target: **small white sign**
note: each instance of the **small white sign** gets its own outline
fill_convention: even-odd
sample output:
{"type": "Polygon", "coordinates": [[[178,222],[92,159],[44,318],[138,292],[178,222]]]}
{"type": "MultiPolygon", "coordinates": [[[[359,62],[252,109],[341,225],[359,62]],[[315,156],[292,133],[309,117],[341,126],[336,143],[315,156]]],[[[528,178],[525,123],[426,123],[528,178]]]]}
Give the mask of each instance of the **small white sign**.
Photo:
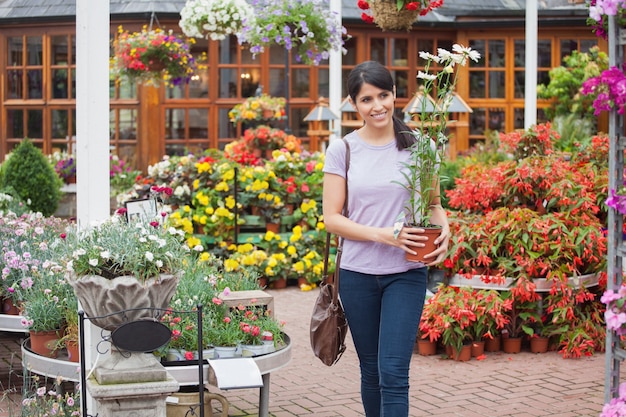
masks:
{"type": "Polygon", "coordinates": [[[219,388],[226,390],[231,389],[258,388],[263,386],[262,377],[259,369],[253,358],[230,358],[226,359],[209,359],[209,381],[219,388]]]}

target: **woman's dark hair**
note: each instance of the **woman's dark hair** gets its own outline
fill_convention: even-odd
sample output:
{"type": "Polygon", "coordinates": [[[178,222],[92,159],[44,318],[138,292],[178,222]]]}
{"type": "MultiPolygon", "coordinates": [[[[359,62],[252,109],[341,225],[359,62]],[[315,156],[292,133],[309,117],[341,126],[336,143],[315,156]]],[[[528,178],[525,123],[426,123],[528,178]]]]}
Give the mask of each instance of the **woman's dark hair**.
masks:
{"type": "MultiPolygon", "coordinates": [[[[347,85],[348,93],[352,100],[356,103],[356,98],[365,82],[383,90],[394,91],[394,80],[389,70],[377,61],[366,61],[357,65],[350,73],[347,80],[347,85]]],[[[394,114],[392,118],[397,147],[401,150],[407,148],[413,144],[415,140],[414,136],[409,133],[412,129],[406,125],[403,121],[394,114]]]]}

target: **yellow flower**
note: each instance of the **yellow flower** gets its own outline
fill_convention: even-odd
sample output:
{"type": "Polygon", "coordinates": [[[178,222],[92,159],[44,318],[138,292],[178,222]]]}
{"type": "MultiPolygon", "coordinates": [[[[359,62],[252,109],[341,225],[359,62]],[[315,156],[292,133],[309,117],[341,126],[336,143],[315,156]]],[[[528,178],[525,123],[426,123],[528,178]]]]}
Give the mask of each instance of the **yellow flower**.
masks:
{"type": "Polygon", "coordinates": [[[212,174],[212,168],[210,163],[208,162],[199,162],[195,164],[196,169],[199,175],[200,174],[206,172],[210,174],[211,172],[212,174]]]}
{"type": "Polygon", "coordinates": [[[253,251],[254,247],[251,243],[244,243],[246,244],[242,244],[237,247],[237,252],[243,254],[248,253],[253,251]]]}
{"type": "Polygon", "coordinates": [[[204,195],[204,193],[203,192],[199,192],[195,197],[198,202],[201,206],[208,206],[210,202],[210,200],[208,196],[204,195]]]}
{"type": "Polygon", "coordinates": [[[202,253],[199,258],[200,263],[201,262],[205,262],[211,260],[212,258],[211,254],[207,252],[202,252],[202,253]]]}
{"type": "Polygon", "coordinates": [[[183,208],[183,211],[187,213],[188,213],[192,210],[191,209],[189,205],[185,205],[183,208]]]}
{"type": "Polygon", "coordinates": [[[194,231],[192,222],[188,219],[182,219],[182,223],[183,229],[186,234],[192,234],[193,232],[194,231]]]}
{"type": "Polygon", "coordinates": [[[224,181],[222,181],[217,184],[216,183],[215,190],[218,191],[227,192],[229,191],[229,187],[227,183],[224,181]]]}
{"type": "Polygon", "coordinates": [[[294,271],[300,274],[304,272],[304,263],[301,261],[297,261],[299,262],[294,263],[292,267],[293,267],[294,271]]]}
{"type": "Polygon", "coordinates": [[[195,190],[199,188],[199,179],[195,179],[193,182],[193,189],[195,190]]]}
{"type": "Polygon", "coordinates": [[[189,236],[191,237],[187,238],[187,244],[189,248],[193,248],[199,245],[201,245],[201,240],[198,238],[194,236],[189,236]]]}
{"type": "Polygon", "coordinates": [[[225,204],[227,208],[232,209],[235,207],[235,200],[233,196],[228,196],[225,200],[225,204]]]}
{"type": "Polygon", "coordinates": [[[226,272],[231,272],[237,270],[239,267],[239,263],[235,260],[231,258],[227,258],[229,259],[224,260],[224,265],[226,272]]]}
{"type": "Polygon", "coordinates": [[[227,208],[223,207],[219,207],[215,210],[215,214],[217,217],[234,218],[234,214],[230,212],[227,208]]]}
{"type": "Polygon", "coordinates": [[[291,256],[295,255],[297,254],[297,250],[294,245],[289,245],[287,249],[287,253],[291,256]]]}
{"type": "Polygon", "coordinates": [[[275,237],[277,235],[273,232],[268,230],[265,235],[264,238],[264,240],[268,241],[272,241],[275,237]]]}
{"type": "Polygon", "coordinates": [[[208,216],[212,216],[214,213],[214,208],[210,206],[206,207],[204,211],[208,216]]]}

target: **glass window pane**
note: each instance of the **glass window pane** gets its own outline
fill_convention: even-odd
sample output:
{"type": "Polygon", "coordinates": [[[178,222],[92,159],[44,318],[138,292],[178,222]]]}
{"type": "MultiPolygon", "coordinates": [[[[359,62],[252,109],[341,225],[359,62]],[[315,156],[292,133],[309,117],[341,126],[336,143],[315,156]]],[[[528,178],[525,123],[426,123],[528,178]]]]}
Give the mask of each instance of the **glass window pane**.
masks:
{"type": "Polygon", "coordinates": [[[392,65],[397,66],[408,66],[408,39],[395,39],[391,38],[390,41],[392,45],[392,65]]]}
{"type": "Polygon", "coordinates": [[[236,90],[237,92],[237,70],[233,69],[223,68],[218,72],[220,72],[219,85],[219,98],[232,97],[237,97],[236,90]]]}
{"type": "Polygon", "coordinates": [[[489,72],[489,98],[505,98],[505,72],[489,72]]]}
{"type": "Polygon", "coordinates": [[[538,40],[538,50],[537,63],[538,67],[548,68],[552,68],[551,58],[552,60],[552,45],[551,40],[547,39],[538,40]]]}
{"type": "Polygon", "coordinates": [[[503,40],[490,40],[488,46],[489,44],[489,66],[493,68],[503,68],[505,65],[505,44],[503,40]]]}
{"type": "Polygon", "coordinates": [[[187,155],[188,151],[187,150],[187,146],[183,144],[166,144],[165,149],[166,154],[172,156],[183,156],[187,155]]]}
{"type": "Polygon", "coordinates": [[[242,68],[241,81],[242,97],[250,97],[255,95],[259,86],[260,78],[260,72],[258,68],[242,68]]]}
{"type": "Polygon", "coordinates": [[[208,138],[208,109],[197,109],[193,108],[188,110],[189,114],[189,138],[208,138]]]}
{"type": "Polygon", "coordinates": [[[387,58],[386,50],[387,42],[386,38],[375,38],[370,40],[370,58],[371,60],[379,62],[384,65],[388,65],[387,58]]]}
{"type": "Polygon", "coordinates": [[[597,45],[597,40],[593,39],[584,39],[580,41],[580,50],[583,52],[587,52],[592,48],[597,45]]]}
{"type": "Polygon", "coordinates": [[[566,40],[564,39],[560,41],[560,55],[561,61],[560,65],[564,64],[564,61],[563,61],[565,57],[571,54],[571,52],[578,49],[578,44],[576,40],[566,40]]]}
{"type": "Polygon", "coordinates": [[[189,84],[189,98],[209,98],[208,69],[201,69],[193,76],[189,84]]]}
{"type": "Polygon", "coordinates": [[[420,67],[424,67],[426,60],[419,57],[419,52],[422,52],[433,53],[435,49],[434,42],[433,40],[429,39],[419,39],[417,42],[417,48],[418,52],[417,59],[417,66],[420,67]]]}
{"type": "Polygon", "coordinates": [[[327,69],[319,69],[318,72],[318,92],[320,96],[325,97],[329,97],[329,70],[327,69]]]}
{"type": "Polygon", "coordinates": [[[69,61],[68,60],[68,51],[67,36],[51,36],[51,65],[67,65],[69,61]]]}
{"type": "Polygon", "coordinates": [[[181,83],[181,84],[174,86],[167,86],[166,91],[166,98],[169,99],[180,99],[185,98],[185,92],[187,84],[185,83],[181,83]]]}
{"type": "Polygon", "coordinates": [[[524,93],[525,91],[525,72],[523,71],[515,71],[514,76],[514,97],[517,98],[522,98],[526,95],[524,93]]]}
{"type": "Polygon", "coordinates": [[[137,156],[136,158],[137,149],[135,145],[120,145],[117,150],[118,156],[126,162],[131,168],[131,169],[135,169],[137,165],[136,166],[136,162],[137,156]]]}
{"type": "Polygon", "coordinates": [[[24,138],[24,132],[23,125],[24,121],[23,119],[24,115],[23,110],[19,109],[20,110],[7,110],[7,138],[24,138]]]}
{"type": "Polygon", "coordinates": [[[470,98],[486,98],[486,73],[483,71],[473,71],[469,73],[470,89],[470,98]]]}
{"type": "Polygon", "coordinates": [[[489,109],[489,116],[488,129],[496,131],[500,131],[504,130],[505,118],[505,109],[489,109]]]}
{"type": "Polygon", "coordinates": [[[23,99],[23,87],[22,70],[7,70],[7,94],[9,99],[23,99]]]}
{"type": "Polygon", "coordinates": [[[284,48],[280,48],[276,47],[274,48],[269,48],[269,60],[271,65],[286,65],[288,55],[286,53],[284,48]]]}
{"type": "Polygon", "coordinates": [[[291,119],[288,121],[292,131],[292,134],[298,137],[302,137],[307,136],[306,131],[307,133],[308,127],[308,122],[305,122],[304,119],[311,109],[299,107],[297,108],[291,108],[291,119]]]}
{"type": "Polygon", "coordinates": [[[396,85],[396,97],[409,97],[408,88],[408,71],[392,71],[392,76],[394,77],[396,85]]]}
{"type": "Polygon", "coordinates": [[[470,113],[470,135],[484,135],[486,128],[486,114],[485,109],[479,108],[473,108],[473,113],[470,113]]]}
{"type": "MultiPolygon", "coordinates": [[[[234,62],[231,63],[237,63],[236,58],[237,60],[237,51],[240,51],[241,55],[241,64],[255,65],[253,64],[259,65],[260,55],[258,54],[253,57],[253,55],[248,48],[240,49],[238,44],[235,40],[233,46],[236,50],[232,53],[234,56],[234,62]]],[[[285,63],[285,56],[284,49],[280,48],[273,48],[274,50],[278,50],[281,61],[279,61],[285,63]]]]}
{"type": "Polygon", "coordinates": [[[7,40],[8,47],[7,54],[7,66],[23,66],[23,41],[21,37],[8,37],[7,40]]]}
{"type": "Polygon", "coordinates": [[[27,37],[27,65],[42,65],[43,60],[42,59],[42,37],[27,37]]]}
{"type": "Polygon", "coordinates": [[[514,66],[517,67],[524,67],[525,65],[525,42],[526,41],[518,39],[514,40],[514,66]]]}
{"type": "Polygon", "coordinates": [[[71,61],[70,63],[74,65],[76,64],[76,37],[77,36],[73,35],[71,37],[71,61]]]}
{"type": "Polygon", "coordinates": [[[52,124],[51,128],[52,138],[55,139],[64,139],[68,137],[68,110],[60,110],[52,109],[51,112],[52,124]]]}
{"type": "Polygon", "coordinates": [[[481,56],[478,62],[471,61],[470,64],[471,67],[485,67],[486,44],[484,40],[471,40],[469,45],[472,49],[477,51],[479,52],[481,56]]]}
{"type": "Polygon", "coordinates": [[[279,97],[285,97],[285,93],[286,89],[285,86],[286,82],[285,73],[285,68],[270,69],[270,84],[268,89],[264,86],[262,90],[272,96],[279,97]]]}
{"type": "Polygon", "coordinates": [[[166,109],[165,130],[165,139],[181,139],[185,137],[185,133],[184,129],[185,123],[185,109],[166,109]]]}
{"type": "Polygon", "coordinates": [[[71,73],[71,95],[74,100],[76,97],[76,69],[74,68],[72,68],[71,73]]]}
{"type": "Polygon", "coordinates": [[[310,71],[307,67],[306,69],[296,69],[292,71],[292,75],[293,79],[291,85],[292,85],[291,98],[298,97],[309,97],[310,79],[309,75],[310,71]]]}
{"type": "Polygon", "coordinates": [[[228,122],[228,113],[230,110],[230,108],[218,108],[218,120],[221,121],[218,125],[218,138],[231,138],[236,136],[236,127],[232,123],[228,122]]]}
{"type": "Polygon", "coordinates": [[[43,90],[42,81],[42,72],[41,68],[36,70],[27,70],[28,82],[27,90],[28,94],[28,99],[38,99],[43,97],[42,88],[43,90]]]}
{"type": "Polygon", "coordinates": [[[68,98],[68,79],[67,75],[68,73],[66,69],[51,69],[52,78],[51,82],[52,90],[52,98],[61,99],[68,98]]]}
{"type": "Polygon", "coordinates": [[[524,127],[524,109],[522,108],[515,108],[514,111],[514,129],[523,129],[524,127]]]}
{"type": "Polygon", "coordinates": [[[347,51],[346,55],[343,55],[342,62],[343,65],[356,65],[356,59],[357,55],[356,50],[356,38],[353,37],[345,42],[344,47],[347,51]]]}
{"type": "Polygon", "coordinates": [[[28,122],[27,130],[28,128],[27,135],[28,137],[34,139],[39,139],[43,138],[43,110],[37,109],[27,110],[27,124],[28,122]]]}
{"type": "Polygon", "coordinates": [[[452,40],[451,40],[442,39],[438,40],[438,47],[441,48],[442,48],[448,51],[452,51],[452,47],[455,42],[456,44],[456,42],[452,40]]]}
{"type": "Polygon", "coordinates": [[[238,45],[236,39],[232,37],[227,37],[227,38],[219,42],[218,54],[219,56],[219,64],[237,64],[237,47],[238,45]]]}
{"type": "Polygon", "coordinates": [[[547,85],[551,82],[550,81],[549,71],[538,71],[537,78],[537,85],[542,84],[547,85]]]}
{"type": "Polygon", "coordinates": [[[119,112],[119,139],[126,139],[137,140],[137,109],[120,109],[119,112]]]}

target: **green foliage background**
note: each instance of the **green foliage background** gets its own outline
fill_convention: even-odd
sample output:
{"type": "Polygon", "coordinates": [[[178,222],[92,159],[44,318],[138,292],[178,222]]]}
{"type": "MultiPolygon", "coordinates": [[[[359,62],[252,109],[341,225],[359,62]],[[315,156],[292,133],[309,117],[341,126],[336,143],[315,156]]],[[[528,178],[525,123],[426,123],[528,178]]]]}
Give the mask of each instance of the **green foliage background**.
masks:
{"type": "Polygon", "coordinates": [[[20,198],[29,206],[32,211],[41,212],[44,216],[49,216],[55,213],[62,195],[60,190],[62,182],[45,156],[29,139],[25,138],[13,151],[10,156],[0,167],[0,189],[11,187],[18,193],[20,198]]]}

